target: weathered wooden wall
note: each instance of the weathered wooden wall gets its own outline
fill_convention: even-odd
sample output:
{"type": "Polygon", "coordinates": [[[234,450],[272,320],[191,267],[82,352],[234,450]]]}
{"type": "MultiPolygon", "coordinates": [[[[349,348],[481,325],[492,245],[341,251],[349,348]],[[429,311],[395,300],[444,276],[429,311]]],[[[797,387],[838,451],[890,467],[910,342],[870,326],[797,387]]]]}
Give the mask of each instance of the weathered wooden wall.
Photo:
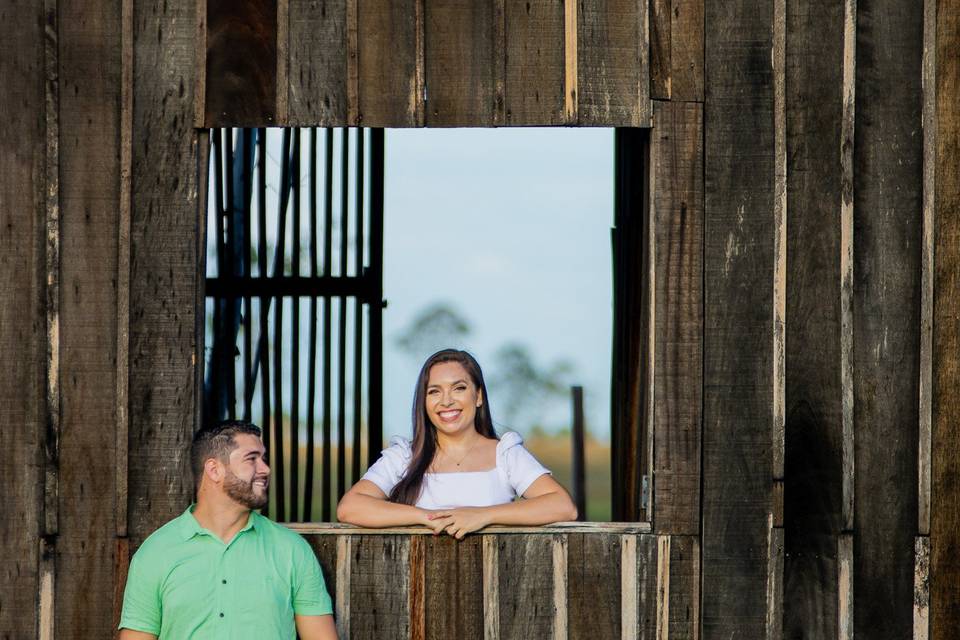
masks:
{"type": "Polygon", "coordinates": [[[373,531],[334,525],[291,525],[306,536],[318,556],[332,597],[341,638],[428,639],[445,640],[452,637],[477,640],[542,638],[596,640],[698,638],[697,551],[687,536],[653,535],[648,524],[614,525],[573,523],[554,527],[512,529],[497,527],[459,542],[446,536],[434,537],[414,528],[373,531]]]}
{"type": "MultiPolygon", "coordinates": [[[[301,0],[207,0],[205,91],[203,126],[296,125],[395,127],[566,125],[648,127],[651,119],[649,69],[649,11],[646,4],[621,0],[531,0],[525,3],[514,0],[406,0],[386,3],[373,0],[334,0],[310,3],[301,0]]],[[[692,49],[677,53],[679,83],[695,84],[692,60],[703,61],[692,49]]],[[[687,26],[679,25],[678,41],[687,26]]]]}
{"type": "Polygon", "coordinates": [[[634,397],[615,435],[624,473],[619,508],[650,520],[641,533],[547,531],[476,536],[462,543],[404,534],[309,534],[354,637],[445,637],[450,628],[472,637],[631,637],[772,638],[960,638],[959,436],[960,166],[958,0],[821,0],[592,2],[409,0],[403,2],[274,0],[163,2],[49,0],[0,6],[0,110],[5,126],[0,141],[0,340],[11,363],[0,372],[0,475],[11,495],[0,525],[0,637],[106,637],[110,633],[130,551],[190,499],[182,460],[198,411],[205,134],[196,127],[213,124],[419,126],[583,125],[639,127],[618,133],[636,180],[650,189],[619,238],[619,263],[636,297],[620,318],[631,377],[619,391],[634,397]],[[520,610],[527,591],[550,594],[542,608],[520,610]],[[650,505],[639,508],[643,473],[652,483],[650,505]],[[470,605],[487,600],[497,615],[470,605]]]}

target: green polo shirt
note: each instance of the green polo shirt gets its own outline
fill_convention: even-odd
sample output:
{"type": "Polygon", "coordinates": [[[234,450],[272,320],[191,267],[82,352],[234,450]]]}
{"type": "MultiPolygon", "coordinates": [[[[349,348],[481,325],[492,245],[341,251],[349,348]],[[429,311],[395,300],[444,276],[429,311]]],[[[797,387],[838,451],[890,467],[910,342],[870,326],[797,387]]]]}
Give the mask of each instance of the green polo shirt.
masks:
{"type": "Polygon", "coordinates": [[[294,615],[332,615],[332,607],[317,560],[310,547],[301,536],[252,511],[247,525],[227,544],[198,524],[191,508],[153,533],[142,545],[131,560],[125,592],[120,627],[154,634],[161,640],[214,639],[292,639],[296,637],[294,615]]]}

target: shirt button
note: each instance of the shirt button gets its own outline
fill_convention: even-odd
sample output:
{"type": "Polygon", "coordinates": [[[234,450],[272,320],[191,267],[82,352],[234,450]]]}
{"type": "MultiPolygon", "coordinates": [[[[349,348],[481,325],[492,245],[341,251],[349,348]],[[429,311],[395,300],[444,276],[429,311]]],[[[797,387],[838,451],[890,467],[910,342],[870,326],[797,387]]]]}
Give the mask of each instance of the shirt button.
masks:
{"type": "Polygon", "coordinates": [[[222,611],[219,615],[220,618],[223,618],[224,617],[224,613],[222,611]]]}
{"type": "Polygon", "coordinates": [[[227,584],[227,582],[224,578],[222,581],[222,584],[227,584]]]}

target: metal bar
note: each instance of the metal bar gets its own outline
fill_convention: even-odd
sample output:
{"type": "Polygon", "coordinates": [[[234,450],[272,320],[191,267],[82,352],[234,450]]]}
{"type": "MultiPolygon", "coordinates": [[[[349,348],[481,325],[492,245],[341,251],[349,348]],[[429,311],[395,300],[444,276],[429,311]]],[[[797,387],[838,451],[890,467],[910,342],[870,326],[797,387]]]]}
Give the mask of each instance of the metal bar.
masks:
{"type": "MultiPolygon", "coordinates": [[[[217,364],[225,378],[226,396],[226,415],[231,420],[236,418],[236,389],[235,366],[233,356],[236,344],[234,330],[236,323],[236,298],[231,296],[224,302],[226,312],[223,316],[221,332],[217,337],[220,358],[217,364]]],[[[236,277],[236,183],[234,172],[235,168],[233,146],[234,140],[233,129],[225,128],[224,133],[225,180],[230,180],[225,189],[226,197],[226,270],[220,277],[236,277]]]]}
{"type": "MultiPolygon", "coordinates": [[[[314,471],[316,379],[317,331],[317,296],[310,296],[309,370],[308,376],[307,423],[307,446],[306,451],[303,520],[309,522],[312,518],[312,503],[313,499],[314,471]]],[[[310,211],[309,227],[310,273],[313,278],[319,277],[318,269],[317,206],[317,172],[318,132],[316,127],[310,127],[309,205],[310,211]]]]}
{"type": "MultiPolygon", "coordinates": [[[[345,492],[346,402],[346,356],[347,296],[340,296],[339,304],[338,341],[339,345],[338,360],[338,414],[337,433],[338,437],[337,456],[337,501],[345,492]]],[[[339,223],[340,246],[339,277],[346,277],[348,264],[349,196],[349,128],[342,128],[341,163],[340,169],[341,179],[341,213],[339,223]]]]}
{"type": "MultiPolygon", "coordinates": [[[[297,521],[299,510],[299,386],[299,363],[300,347],[299,343],[300,323],[300,298],[294,295],[291,299],[292,312],[291,325],[291,338],[292,346],[290,360],[291,367],[290,376],[291,385],[290,426],[290,511],[288,521],[297,521]]],[[[300,166],[301,140],[302,129],[296,128],[294,134],[292,163],[292,194],[293,202],[291,262],[293,276],[297,278],[300,274],[300,204],[301,189],[300,184],[301,175],[300,166]]]]}
{"type": "MultiPolygon", "coordinates": [[[[351,469],[351,485],[357,483],[360,477],[361,456],[362,392],[363,316],[363,305],[360,297],[354,296],[354,340],[353,427],[351,469]]],[[[355,176],[356,204],[355,268],[355,276],[360,277],[363,272],[364,248],[364,187],[365,167],[364,146],[365,130],[358,127],[355,176]]]]}
{"type": "MultiPolygon", "coordinates": [[[[240,276],[251,276],[252,254],[252,224],[253,160],[253,147],[256,142],[256,130],[244,129],[242,133],[243,139],[243,183],[244,187],[243,200],[243,234],[242,270],[240,276]]],[[[252,389],[254,385],[252,377],[252,300],[249,293],[244,297],[243,326],[244,343],[243,378],[244,382],[243,391],[244,406],[243,411],[243,418],[249,422],[252,418],[252,389]]]]}
{"type": "Polygon", "coordinates": [[[572,485],[574,502],[578,511],[577,520],[582,521],[586,520],[585,460],[584,442],[585,438],[585,422],[583,400],[583,386],[571,386],[573,419],[572,438],[572,485]]]}
{"type": "MultiPolygon", "coordinates": [[[[275,297],[274,332],[274,418],[275,450],[277,454],[273,463],[276,492],[276,520],[285,521],[286,517],[284,460],[283,449],[283,411],[282,374],[283,298],[278,293],[275,297]]],[[[286,210],[289,198],[289,186],[291,133],[289,129],[284,130],[281,159],[281,181],[279,195],[277,241],[274,257],[273,273],[283,272],[285,248],[286,218],[286,210]]]]}
{"type": "MultiPolygon", "coordinates": [[[[205,387],[205,401],[204,406],[205,422],[212,422],[220,419],[222,415],[218,409],[221,405],[220,360],[220,335],[222,334],[221,301],[213,300],[213,342],[210,355],[209,378],[205,387]]],[[[211,136],[213,147],[215,205],[215,238],[217,275],[225,275],[224,262],[225,258],[224,237],[224,202],[223,189],[224,185],[222,140],[223,130],[213,130],[211,136]]]]}
{"type": "Polygon", "coordinates": [[[230,279],[212,278],[207,279],[207,297],[219,298],[223,299],[240,295],[249,295],[270,298],[278,295],[282,297],[341,296],[355,296],[365,302],[375,302],[376,284],[368,274],[362,277],[319,276],[315,278],[311,276],[257,277],[243,277],[230,279]]]}
{"type": "Polygon", "coordinates": [[[372,464],[379,456],[382,445],[382,314],[385,304],[382,300],[383,282],[383,239],[384,157],[384,130],[381,128],[371,129],[370,194],[370,271],[374,289],[369,314],[369,345],[368,396],[369,402],[368,425],[368,465],[372,464]]]}
{"type": "MultiPolygon", "coordinates": [[[[261,426],[264,436],[268,459],[273,450],[271,425],[270,376],[269,346],[268,342],[269,328],[269,309],[268,298],[259,297],[259,341],[257,359],[262,365],[261,390],[262,418],[261,426]]],[[[266,212],[266,129],[259,129],[258,150],[259,160],[258,167],[258,270],[261,278],[267,277],[266,212]]],[[[269,506],[265,511],[269,512],[269,506]]]]}
{"type": "MultiPolygon", "coordinates": [[[[321,519],[328,522],[331,518],[330,496],[331,476],[331,421],[330,412],[331,402],[330,363],[331,339],[330,335],[331,323],[330,297],[325,295],[323,307],[323,369],[322,468],[321,497],[321,519]]],[[[324,194],[324,236],[323,277],[329,277],[331,269],[332,229],[333,165],[333,128],[327,128],[325,141],[324,194]]]]}

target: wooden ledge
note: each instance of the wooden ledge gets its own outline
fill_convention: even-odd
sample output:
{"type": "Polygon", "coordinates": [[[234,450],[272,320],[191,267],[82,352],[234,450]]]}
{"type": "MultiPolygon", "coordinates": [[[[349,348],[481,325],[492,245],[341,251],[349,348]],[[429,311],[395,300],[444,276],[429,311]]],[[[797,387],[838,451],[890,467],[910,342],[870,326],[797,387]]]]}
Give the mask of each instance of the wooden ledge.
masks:
{"type": "MultiPolygon", "coordinates": [[[[651,532],[650,522],[561,522],[550,525],[534,527],[490,526],[475,533],[484,534],[522,534],[597,533],[641,534],[651,532]]],[[[366,528],[340,523],[311,522],[313,523],[281,523],[287,527],[301,534],[318,535],[422,535],[433,534],[427,527],[415,526],[384,528],[366,528]]]]}

